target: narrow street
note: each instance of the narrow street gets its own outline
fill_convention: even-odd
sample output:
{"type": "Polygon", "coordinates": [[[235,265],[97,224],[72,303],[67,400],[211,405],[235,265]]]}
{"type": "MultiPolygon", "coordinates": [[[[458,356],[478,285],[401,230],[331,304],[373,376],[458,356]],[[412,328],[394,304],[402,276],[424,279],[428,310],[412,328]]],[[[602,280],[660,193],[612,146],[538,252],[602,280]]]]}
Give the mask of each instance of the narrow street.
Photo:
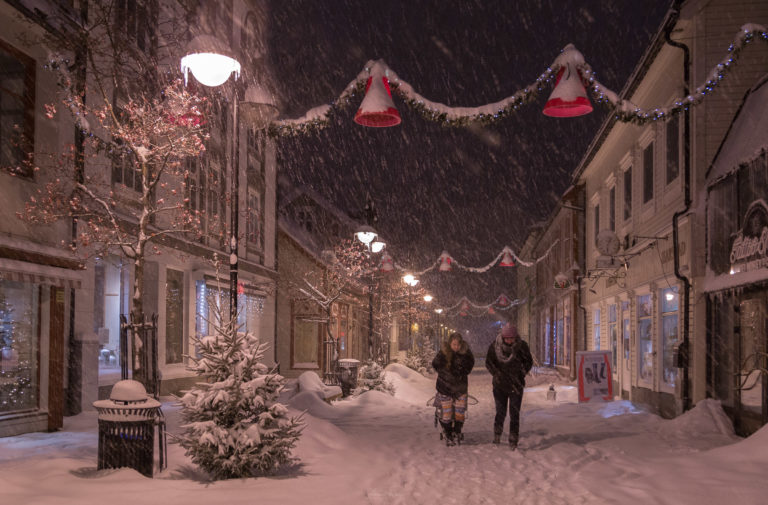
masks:
{"type": "MultiPolygon", "coordinates": [[[[94,411],[68,418],[63,432],[35,433],[0,439],[0,487],[3,491],[3,503],[46,504],[131,504],[182,503],[189,505],[217,503],[240,504],[262,503],[334,505],[339,503],[372,504],[517,504],[536,505],[622,503],[721,504],[738,495],[738,503],[760,504],[768,490],[762,471],[768,460],[768,434],[762,430],[745,441],[732,434],[729,421],[715,401],[702,401],[695,409],[671,421],[635,408],[627,401],[596,404],[577,404],[575,385],[558,382],[556,402],[545,399],[552,375],[529,376],[523,406],[520,449],[491,444],[493,415],[490,375],[479,367],[470,375],[470,393],[479,403],[470,406],[463,445],[446,448],[434,423],[434,409],[426,405],[434,390],[434,381],[397,364],[389,366],[387,375],[396,387],[395,397],[376,390],[328,404],[312,391],[284,395],[287,406],[305,413],[306,426],[294,453],[300,460],[297,465],[269,477],[211,482],[196,468],[177,445],[169,443],[170,467],[149,480],[131,469],[97,471],[97,419],[94,411]]],[[[170,434],[179,432],[179,409],[167,401],[164,406],[170,434]]]]}

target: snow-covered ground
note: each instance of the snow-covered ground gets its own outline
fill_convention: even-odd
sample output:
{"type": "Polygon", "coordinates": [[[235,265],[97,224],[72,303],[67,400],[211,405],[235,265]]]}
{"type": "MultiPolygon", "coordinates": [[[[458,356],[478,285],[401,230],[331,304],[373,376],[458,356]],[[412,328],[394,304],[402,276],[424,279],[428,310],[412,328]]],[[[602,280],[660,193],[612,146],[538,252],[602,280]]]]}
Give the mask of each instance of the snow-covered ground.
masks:
{"type": "MultiPolygon", "coordinates": [[[[186,459],[181,448],[169,443],[169,468],[150,480],[130,469],[97,471],[97,416],[92,411],[65,420],[65,429],[55,433],[38,433],[0,439],[0,504],[134,505],[147,504],[308,504],[319,505],[362,504],[383,505],[410,504],[674,504],[719,505],[725,503],[754,504],[767,503],[768,426],[744,441],[733,434],[730,424],[717,403],[706,400],[675,420],[665,420],[638,409],[626,401],[578,405],[573,384],[556,383],[557,401],[545,399],[551,376],[530,377],[523,404],[520,450],[512,452],[506,445],[491,445],[493,408],[489,374],[478,368],[470,377],[470,394],[479,401],[470,407],[463,446],[445,447],[434,425],[434,408],[426,405],[434,390],[434,382],[400,365],[390,365],[386,373],[397,389],[395,397],[376,391],[328,404],[308,390],[285,400],[289,406],[305,411],[306,427],[295,452],[300,464],[272,477],[210,482],[186,459]]],[[[171,433],[178,429],[179,410],[170,403],[163,404],[171,433]]]]}

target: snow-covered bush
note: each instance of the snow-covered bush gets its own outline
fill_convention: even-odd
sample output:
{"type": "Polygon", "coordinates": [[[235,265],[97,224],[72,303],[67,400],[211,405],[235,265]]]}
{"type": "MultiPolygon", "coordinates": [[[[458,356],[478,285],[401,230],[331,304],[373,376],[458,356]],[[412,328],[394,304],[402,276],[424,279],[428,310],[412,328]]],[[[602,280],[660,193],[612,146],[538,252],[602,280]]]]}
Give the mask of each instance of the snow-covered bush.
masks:
{"type": "Polygon", "coordinates": [[[215,335],[196,339],[201,357],[189,356],[194,364],[189,367],[207,381],[197,384],[180,398],[183,434],[175,438],[195,464],[217,479],[240,478],[270,473],[282,466],[294,462],[291,452],[300,434],[302,423],[300,418],[288,416],[287,408],[276,400],[285,383],[285,378],[271,371],[261,362],[266,347],[254,334],[237,332],[237,328],[231,321],[222,326],[215,325],[215,335]]]}
{"type": "Polygon", "coordinates": [[[358,395],[364,392],[372,390],[384,392],[394,396],[395,390],[393,383],[386,380],[383,368],[377,362],[368,362],[360,368],[358,374],[357,387],[353,392],[354,395],[358,395]]]}
{"type": "Polygon", "coordinates": [[[431,364],[436,354],[430,338],[427,335],[418,339],[418,345],[414,348],[407,351],[406,356],[403,362],[404,365],[418,372],[423,375],[427,375],[429,370],[431,370],[431,364]]]}

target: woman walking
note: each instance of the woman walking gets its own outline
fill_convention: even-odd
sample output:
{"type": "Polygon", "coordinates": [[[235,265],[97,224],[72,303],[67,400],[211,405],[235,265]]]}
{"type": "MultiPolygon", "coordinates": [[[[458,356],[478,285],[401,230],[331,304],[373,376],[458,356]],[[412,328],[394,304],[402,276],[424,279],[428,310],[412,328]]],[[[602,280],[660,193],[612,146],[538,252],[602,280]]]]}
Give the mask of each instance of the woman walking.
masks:
{"type": "Polygon", "coordinates": [[[438,374],[436,385],[435,405],[440,408],[440,422],[445,434],[446,444],[452,446],[461,442],[461,434],[466,415],[468,396],[468,376],[474,365],[474,357],[466,341],[464,341],[460,333],[456,332],[450,335],[447,341],[443,342],[440,350],[433,360],[432,365],[438,374]]]}

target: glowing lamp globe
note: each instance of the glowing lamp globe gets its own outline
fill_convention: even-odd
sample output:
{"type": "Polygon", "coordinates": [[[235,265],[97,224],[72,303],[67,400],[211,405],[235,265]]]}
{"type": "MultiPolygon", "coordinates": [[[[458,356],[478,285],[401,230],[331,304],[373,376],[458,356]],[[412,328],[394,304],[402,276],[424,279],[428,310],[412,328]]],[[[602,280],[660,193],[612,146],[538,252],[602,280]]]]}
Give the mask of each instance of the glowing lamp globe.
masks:
{"type": "Polygon", "coordinates": [[[431,302],[433,299],[432,295],[426,294],[423,298],[425,302],[431,302]]]}
{"type": "Polygon", "coordinates": [[[186,83],[188,79],[188,72],[191,71],[196,80],[207,87],[216,87],[226,82],[231,74],[235,72],[235,80],[239,77],[241,67],[239,62],[234,57],[230,49],[215,37],[208,35],[201,35],[194,38],[187,46],[187,55],[181,59],[181,68],[186,83]]]}
{"type": "Polygon", "coordinates": [[[374,240],[371,244],[371,250],[373,253],[377,253],[381,252],[384,248],[386,244],[383,241],[379,240],[374,240]]]}
{"type": "Polygon", "coordinates": [[[369,244],[375,239],[377,235],[375,231],[372,227],[367,225],[363,225],[357,229],[355,235],[358,240],[367,246],[369,244]]]}

